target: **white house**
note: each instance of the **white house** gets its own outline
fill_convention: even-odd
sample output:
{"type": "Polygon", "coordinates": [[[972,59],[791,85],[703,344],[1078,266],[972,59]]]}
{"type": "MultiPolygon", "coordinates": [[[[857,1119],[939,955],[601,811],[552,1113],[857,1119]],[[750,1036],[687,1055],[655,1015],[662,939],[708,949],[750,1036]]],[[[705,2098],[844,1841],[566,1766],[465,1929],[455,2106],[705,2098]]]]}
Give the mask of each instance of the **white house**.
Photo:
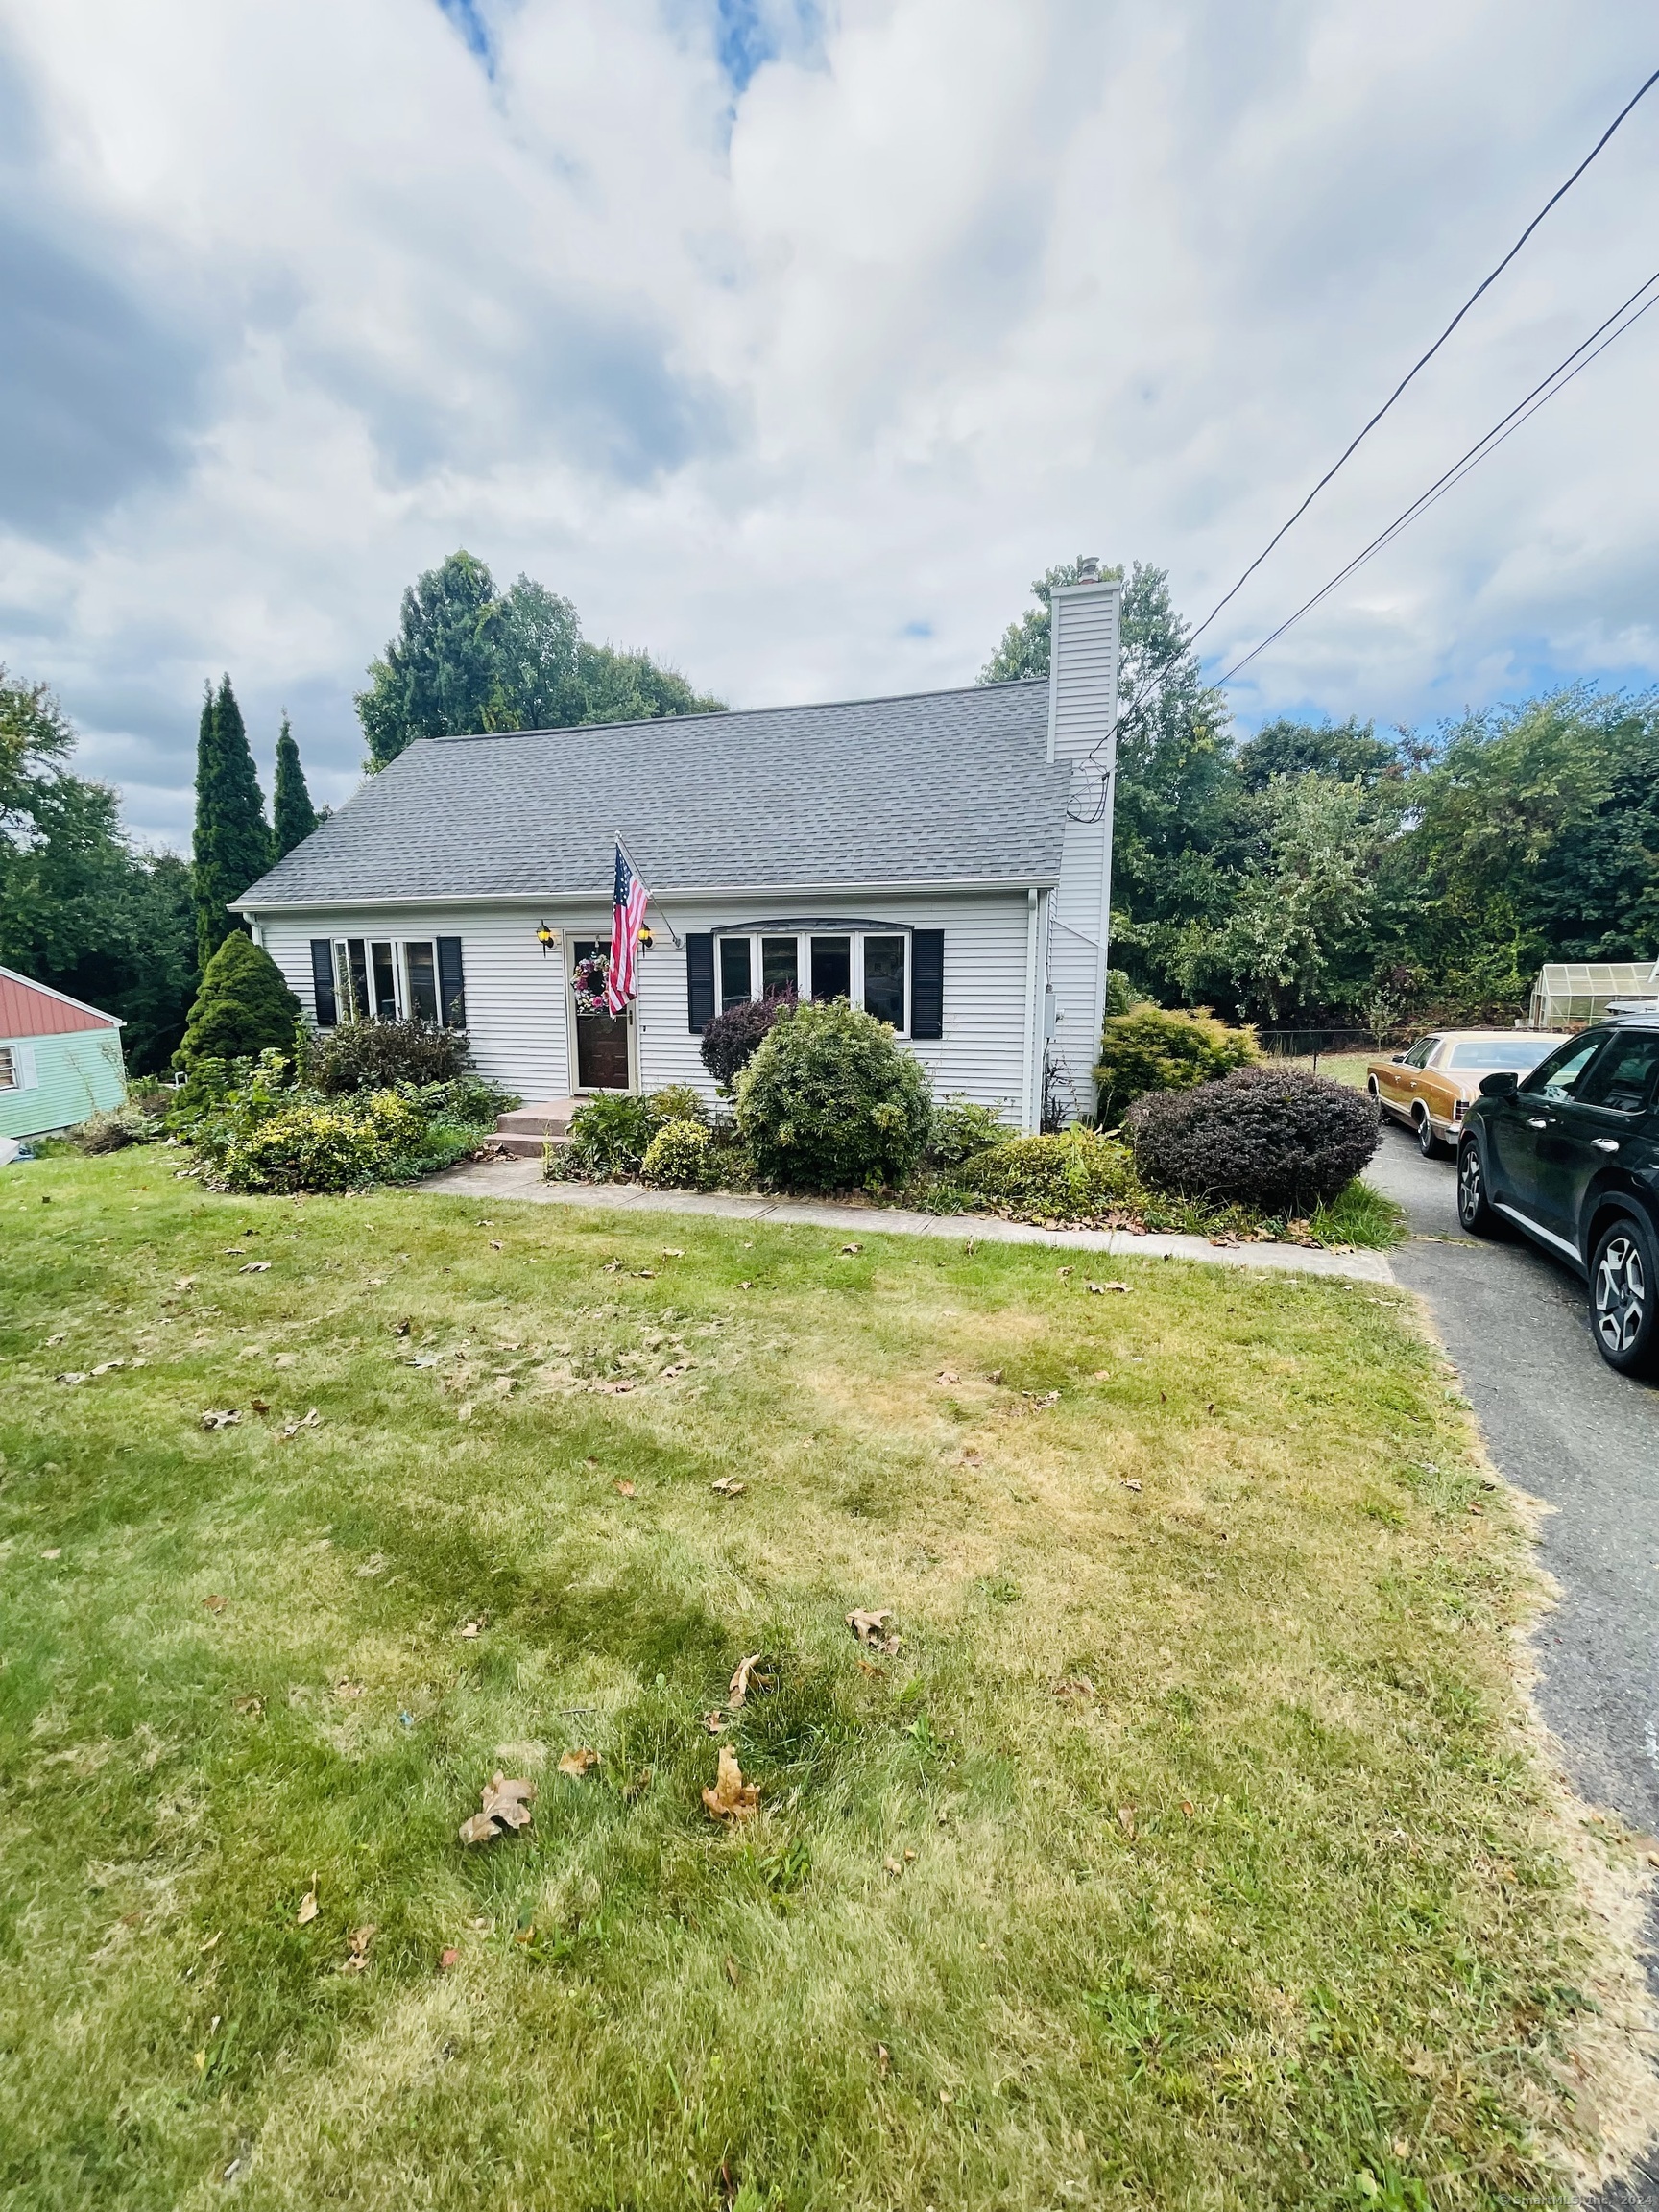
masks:
{"type": "Polygon", "coordinates": [[[685,1081],[713,1094],[697,1050],[703,1026],[721,1008],[790,984],[804,997],[848,997],[888,1022],[929,1069],[937,1094],[963,1094],[1035,1130],[1046,1099],[1066,1118],[1091,1112],[1107,964],[1120,586],[1094,579],[1055,590],[1048,679],[868,701],[415,742],[235,903],[316,1022],[411,1016],[467,1025],[479,1070],[533,1101],[685,1081]],[[618,1021],[579,1011],[571,983],[576,961],[609,944],[614,839],[620,835],[653,896],[635,1007],[618,1021]]]}

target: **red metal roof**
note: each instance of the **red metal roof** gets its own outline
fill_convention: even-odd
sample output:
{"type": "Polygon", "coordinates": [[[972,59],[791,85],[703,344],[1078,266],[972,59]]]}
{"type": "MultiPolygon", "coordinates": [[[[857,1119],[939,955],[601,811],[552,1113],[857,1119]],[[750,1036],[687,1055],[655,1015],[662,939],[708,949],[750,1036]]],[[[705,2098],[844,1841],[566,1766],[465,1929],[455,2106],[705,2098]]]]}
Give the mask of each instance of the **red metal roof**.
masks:
{"type": "Polygon", "coordinates": [[[0,1038],[28,1038],[120,1027],[120,1021],[47,987],[40,986],[8,969],[0,968],[0,1038]]]}

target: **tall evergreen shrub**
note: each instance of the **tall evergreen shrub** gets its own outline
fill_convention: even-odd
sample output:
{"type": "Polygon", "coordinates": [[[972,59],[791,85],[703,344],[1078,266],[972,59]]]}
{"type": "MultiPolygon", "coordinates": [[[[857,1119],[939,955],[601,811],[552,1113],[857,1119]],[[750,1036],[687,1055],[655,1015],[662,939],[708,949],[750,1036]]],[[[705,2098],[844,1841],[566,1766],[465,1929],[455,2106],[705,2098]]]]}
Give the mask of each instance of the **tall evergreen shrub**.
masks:
{"type": "Polygon", "coordinates": [[[204,973],[219,946],[242,925],[227,911],[228,902],[240,896],[272,866],[272,838],[240,709],[227,674],[216,696],[209,685],[204,703],[199,734],[193,862],[199,961],[204,973]]]}
{"type": "Polygon", "coordinates": [[[175,1063],[193,1075],[202,1061],[254,1056],[267,1049],[292,1051],[301,1006],[269,954],[239,930],[232,930],[207,963],[175,1063]]]}
{"type": "Polygon", "coordinates": [[[293,736],[288,716],[284,713],[276,751],[276,769],[274,794],[274,830],[275,856],[280,859],[316,830],[319,820],[311,801],[297,743],[293,736]]]}

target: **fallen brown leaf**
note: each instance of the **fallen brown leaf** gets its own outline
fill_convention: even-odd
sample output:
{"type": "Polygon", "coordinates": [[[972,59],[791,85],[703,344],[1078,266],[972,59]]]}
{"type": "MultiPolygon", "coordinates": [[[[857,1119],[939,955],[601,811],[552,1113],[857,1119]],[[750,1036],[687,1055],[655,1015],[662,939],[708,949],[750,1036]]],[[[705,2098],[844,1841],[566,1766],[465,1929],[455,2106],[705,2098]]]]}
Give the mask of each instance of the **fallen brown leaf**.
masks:
{"type": "Polygon", "coordinates": [[[204,1410],[201,1416],[201,1426],[204,1431],[213,1431],[240,1423],[241,1417],[239,1410],[235,1408],[204,1410]]]}
{"type": "Polygon", "coordinates": [[[457,1632],[461,1638],[469,1640],[477,1638],[480,1634],[484,1623],[479,1620],[466,1622],[457,1632]]]}
{"type": "Polygon", "coordinates": [[[720,1708],[716,1708],[705,1715],[703,1723],[708,1733],[717,1736],[732,1724],[730,1717],[720,1708]]]}
{"type": "Polygon", "coordinates": [[[376,1931],[374,1924],[366,1924],[353,1931],[349,1937],[349,1956],[341,1964],[341,1971],[360,1974],[367,1971],[369,1964],[368,1948],[376,1931]]]}
{"type": "Polygon", "coordinates": [[[583,1746],[565,1752],[557,1763],[559,1771],[580,1781],[589,1770],[599,1763],[599,1754],[591,1748],[583,1746]]]}
{"type": "Polygon", "coordinates": [[[502,1241],[493,1238],[489,1240],[491,1248],[498,1251],[503,1249],[502,1241]]]}
{"type": "Polygon", "coordinates": [[[1067,1677],[1056,1683],[1052,1693],[1056,1697],[1065,1698],[1072,1697],[1091,1698],[1096,1694],[1092,1678],[1081,1674],[1067,1677]]]}
{"type": "Polygon", "coordinates": [[[727,1476],[719,1479],[711,1483],[710,1488],[716,1494],[727,1497],[734,1497],[743,1493],[747,1484],[733,1476],[727,1476]]]}
{"type": "Polygon", "coordinates": [[[40,1555],[43,1560],[54,1561],[61,1557],[62,1553],[62,1547],[54,1547],[43,1550],[40,1555]]]}
{"type": "Polygon", "coordinates": [[[1140,1494],[1142,1488],[1142,1482],[1137,1479],[1120,1479],[1121,1486],[1133,1493],[1140,1494]]]}
{"type": "Polygon", "coordinates": [[[1136,1828],[1135,1814],[1133,1806],[1123,1805],[1118,1809],[1118,1818],[1129,1840],[1136,1839],[1136,1828]]]}
{"type": "Polygon", "coordinates": [[[208,1596],[203,1600],[205,1608],[215,1613],[219,1613],[226,1609],[228,1601],[223,1595],[214,1594],[208,1596]]]}
{"type": "Polygon", "coordinates": [[[891,2061],[889,2050],[885,2045],[878,2043],[877,2050],[878,2072],[881,2079],[886,2080],[890,2072],[891,2061]]]}
{"type": "Polygon", "coordinates": [[[114,1358],[95,1365],[89,1372],[94,1378],[125,1367],[127,1363],[124,1359],[114,1358]]]}
{"type": "Polygon", "coordinates": [[[1062,1280],[1068,1279],[1074,1271],[1073,1267],[1070,1265],[1060,1266],[1056,1271],[1058,1278],[1062,1280]]]}
{"type": "Polygon", "coordinates": [[[619,1479],[614,1484],[614,1488],[617,1494],[624,1498],[633,1498],[636,1494],[636,1485],[629,1479],[619,1479]]]}
{"type": "Polygon", "coordinates": [[[716,1782],[713,1788],[704,1787],[701,1797],[711,1818],[719,1820],[739,1820],[752,1815],[758,1808],[758,1786],[744,1782],[736,1756],[729,1745],[721,1745],[719,1753],[716,1782]]]}
{"type": "Polygon", "coordinates": [[[458,1964],[460,1958],[460,1951],[454,1947],[446,1947],[440,1955],[439,1967],[441,1971],[449,1971],[458,1964]]]}
{"type": "Polygon", "coordinates": [[[530,1807],[536,1793],[534,1784],[522,1779],[506,1779],[498,1769],[490,1783],[481,1789],[481,1810],[461,1824],[459,1831],[460,1839],[467,1845],[490,1841],[502,1832],[521,1830],[529,1825],[532,1817],[530,1807]]]}
{"type": "Polygon", "coordinates": [[[757,1651],[741,1658],[730,1683],[728,1703],[734,1708],[744,1703],[752,1678],[759,1685],[763,1685],[765,1678],[755,1673],[764,1654],[757,1651]]]}
{"type": "Polygon", "coordinates": [[[899,1877],[902,1872],[902,1867],[900,1862],[891,1856],[886,1856],[883,1861],[883,1869],[891,1877],[899,1877]]]}
{"type": "Polygon", "coordinates": [[[942,1369],[939,1373],[937,1379],[941,1384],[957,1384],[960,1380],[959,1374],[950,1369],[942,1369]]]}
{"type": "Polygon", "coordinates": [[[1180,1809],[1184,1815],[1190,1819],[1195,1816],[1193,1804],[1187,1800],[1182,1800],[1180,1809]]]}
{"type": "Polygon", "coordinates": [[[862,1242],[854,1241],[843,1244],[840,1250],[842,1255],[859,1255],[862,1250],[862,1242]]]}
{"type": "Polygon", "coordinates": [[[677,1258],[685,1256],[683,1248],[662,1248],[661,1256],[665,1258],[677,1258]]]}
{"type": "Polygon", "coordinates": [[[253,1719],[262,1717],[264,1710],[264,1702],[262,1697],[256,1694],[247,1694],[233,1699],[233,1706],[236,1711],[253,1719]]]}
{"type": "Polygon", "coordinates": [[[731,1986],[735,1989],[739,1984],[741,1970],[737,1961],[733,1955],[727,1954],[724,1962],[724,1973],[731,1986]]]}
{"type": "Polygon", "coordinates": [[[239,1273],[253,1273],[270,1271],[272,1263],[261,1262],[249,1262],[238,1270],[239,1273]]]}
{"type": "Polygon", "coordinates": [[[892,1617],[889,1609],[879,1611],[848,1613],[847,1623],[861,1645],[891,1656],[898,1653],[901,1640],[897,1633],[882,1634],[886,1623],[892,1617]]]}
{"type": "Polygon", "coordinates": [[[269,1413],[270,1409],[269,1403],[261,1398],[255,1397],[251,1400],[251,1409],[257,1414],[263,1415],[269,1413]]]}
{"type": "MultiPolygon", "coordinates": [[[[194,1286],[196,1279],[193,1275],[188,1275],[176,1280],[175,1286],[176,1289],[184,1290],[194,1286]]],[[[60,1338],[53,1341],[60,1341],[60,1338]]]]}
{"type": "Polygon", "coordinates": [[[305,1926],[316,1918],[320,1910],[317,1893],[317,1877],[314,1873],[312,1886],[305,1894],[297,1910],[297,1923],[305,1926]]]}

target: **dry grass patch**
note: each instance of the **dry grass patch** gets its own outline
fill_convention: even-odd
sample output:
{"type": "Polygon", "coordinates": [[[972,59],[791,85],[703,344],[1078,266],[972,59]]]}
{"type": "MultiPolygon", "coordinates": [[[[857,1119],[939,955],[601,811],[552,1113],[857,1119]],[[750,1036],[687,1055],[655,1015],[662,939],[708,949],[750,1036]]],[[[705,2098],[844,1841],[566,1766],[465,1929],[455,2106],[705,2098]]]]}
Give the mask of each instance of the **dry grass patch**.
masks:
{"type": "Polygon", "coordinates": [[[249,2207],[522,2205],[740,2206],[1536,2206],[1564,2198],[1564,2160],[1596,2135],[1574,2085],[1631,2044],[1596,2008],[1619,1954],[1579,1903],[1560,1805],[1527,1731],[1511,1633],[1534,1600],[1525,1533],[1481,1478],[1465,1414],[1399,1296],[1362,1286],[1114,1261],[1131,1291],[1098,1298],[1045,1253],[883,1239],[676,1220],[673,1256],[648,1222],[427,1198],[250,1203],[170,1182],[156,1154],[17,1169],[0,1187],[6,1388],[0,1415],[0,2195],[33,2207],[196,2205],[233,2188],[249,2207]],[[469,1849],[456,1832],[497,1767],[537,1784],[529,1829],[469,1849]],[[704,1807],[727,1744],[759,1807],[718,1821],[704,1807]],[[853,1611],[887,1612],[897,1655],[849,1631],[853,1611]]]}

